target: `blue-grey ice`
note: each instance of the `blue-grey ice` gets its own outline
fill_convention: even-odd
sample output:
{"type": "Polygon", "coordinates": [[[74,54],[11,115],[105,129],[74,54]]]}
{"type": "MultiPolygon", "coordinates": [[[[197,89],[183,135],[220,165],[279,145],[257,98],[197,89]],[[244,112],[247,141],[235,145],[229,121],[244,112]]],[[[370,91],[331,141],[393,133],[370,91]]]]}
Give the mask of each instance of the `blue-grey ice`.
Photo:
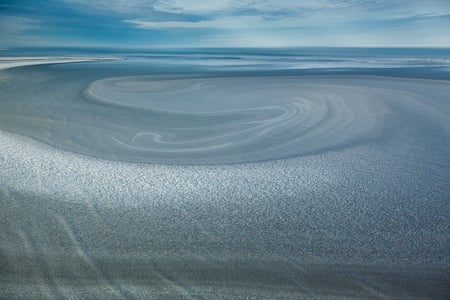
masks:
{"type": "Polygon", "coordinates": [[[0,298],[59,298],[256,299],[347,299],[351,298],[374,299],[444,299],[449,297],[450,267],[450,83],[445,70],[422,67],[423,73],[406,69],[389,70],[372,66],[364,71],[326,70],[316,73],[260,72],[259,66],[241,64],[238,70],[219,72],[210,66],[179,73],[152,59],[139,68],[130,61],[96,62],[22,67],[0,71],[0,298]]]}

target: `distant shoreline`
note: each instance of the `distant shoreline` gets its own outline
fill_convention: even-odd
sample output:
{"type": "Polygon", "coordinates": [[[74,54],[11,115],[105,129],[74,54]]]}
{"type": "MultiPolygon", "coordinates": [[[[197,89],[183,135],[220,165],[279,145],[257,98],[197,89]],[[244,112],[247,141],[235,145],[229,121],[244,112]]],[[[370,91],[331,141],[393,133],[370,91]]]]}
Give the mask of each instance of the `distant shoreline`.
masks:
{"type": "Polygon", "coordinates": [[[70,63],[81,62],[106,61],[117,60],[121,58],[105,58],[83,57],[40,57],[24,56],[22,57],[0,57],[0,70],[8,69],[23,66],[37,65],[50,64],[70,63]]]}

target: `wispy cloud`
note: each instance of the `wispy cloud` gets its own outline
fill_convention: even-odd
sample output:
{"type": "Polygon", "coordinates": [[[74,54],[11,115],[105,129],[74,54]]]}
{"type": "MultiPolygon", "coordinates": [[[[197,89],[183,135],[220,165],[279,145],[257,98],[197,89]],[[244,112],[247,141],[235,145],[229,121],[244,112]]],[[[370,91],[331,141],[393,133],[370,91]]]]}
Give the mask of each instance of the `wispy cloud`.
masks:
{"type": "Polygon", "coordinates": [[[41,29],[41,24],[38,20],[31,18],[18,16],[0,15],[0,45],[4,46],[8,45],[9,41],[13,40],[18,45],[26,45],[35,42],[39,41],[40,39],[33,31],[41,29]]]}
{"type": "Polygon", "coordinates": [[[126,20],[125,22],[134,24],[141,29],[219,29],[230,30],[253,29],[262,29],[289,28],[293,25],[289,19],[279,20],[266,20],[260,16],[226,16],[209,20],[193,21],[161,21],[157,22],[153,21],[137,20],[126,20]]]}
{"type": "Polygon", "coordinates": [[[195,46],[201,42],[203,46],[215,46],[234,43],[274,46],[275,45],[354,45],[369,44],[387,46],[399,42],[399,44],[419,44],[422,39],[424,45],[435,44],[450,44],[450,38],[444,29],[450,27],[450,0],[261,0],[51,0],[47,0],[37,9],[30,9],[31,0],[1,0],[0,5],[0,12],[6,16],[0,16],[0,42],[5,41],[11,44],[25,44],[24,40],[29,36],[31,44],[39,36],[66,44],[80,42],[102,44],[108,44],[117,41],[141,44],[145,43],[195,46]],[[418,32],[427,32],[427,37],[418,38],[418,32]]]}
{"type": "Polygon", "coordinates": [[[240,2],[235,0],[212,0],[208,1],[194,0],[189,1],[175,0],[158,0],[153,6],[155,10],[171,13],[197,14],[214,13],[220,11],[226,11],[232,8],[243,7],[245,1],[240,2]]]}
{"type": "Polygon", "coordinates": [[[177,0],[158,0],[153,7],[158,10],[173,13],[197,14],[214,13],[223,13],[232,12],[236,13],[240,11],[247,13],[251,12],[260,13],[269,13],[294,10],[299,11],[304,11],[324,9],[330,9],[343,8],[357,5],[359,2],[351,1],[319,0],[269,0],[265,1],[245,0],[214,0],[210,1],[194,0],[189,1],[177,0]]]}
{"type": "Polygon", "coordinates": [[[40,28],[40,21],[30,18],[26,17],[16,16],[0,15],[0,32],[3,34],[19,34],[24,33],[31,30],[40,28]]]}
{"type": "Polygon", "coordinates": [[[66,2],[79,5],[86,10],[93,9],[107,11],[114,11],[118,13],[140,13],[144,14],[150,11],[157,12],[163,12],[171,14],[212,15],[237,15],[241,14],[245,15],[254,14],[259,15],[279,13],[283,12],[303,14],[328,11],[342,10],[351,15],[356,12],[381,12],[388,13],[399,10],[408,11],[412,12],[425,9],[432,10],[438,10],[444,7],[449,8],[450,3],[446,0],[428,0],[425,2],[421,0],[308,0],[265,0],[263,1],[253,0],[144,0],[64,0],[66,2]]]}
{"type": "Polygon", "coordinates": [[[196,14],[225,14],[230,13],[237,14],[241,13],[246,14],[270,14],[284,12],[304,14],[318,12],[341,10],[346,10],[346,13],[351,14],[358,12],[368,11],[372,12],[377,11],[388,11],[393,9],[406,8],[414,10],[418,7],[432,7],[446,2],[446,0],[428,0],[426,4],[422,1],[418,0],[408,0],[405,6],[405,0],[268,0],[264,1],[248,0],[212,0],[208,1],[198,0],[158,0],[152,5],[155,10],[171,13],[196,14]]]}
{"type": "Polygon", "coordinates": [[[250,0],[215,0],[209,1],[193,0],[189,1],[177,0],[158,0],[153,3],[153,10],[167,13],[166,20],[155,20],[151,18],[142,18],[128,19],[124,22],[135,24],[140,29],[163,29],[184,28],[188,29],[203,28],[238,29],[243,27],[248,28],[262,28],[277,27],[282,28],[317,27],[363,21],[367,22],[388,20],[430,18],[441,17],[450,13],[450,2],[445,3],[441,0],[429,0],[426,5],[417,0],[409,0],[406,6],[404,0],[277,0],[260,1],[250,0]],[[179,14],[186,15],[183,20],[171,20],[171,16],[179,14]],[[201,19],[189,18],[189,16],[201,16],[201,19]]]}
{"type": "Polygon", "coordinates": [[[153,6],[157,3],[157,0],[65,0],[66,2],[79,5],[80,7],[84,7],[84,9],[88,10],[92,9],[100,11],[113,11],[118,13],[122,13],[126,14],[131,13],[135,13],[153,10],[153,6]]]}

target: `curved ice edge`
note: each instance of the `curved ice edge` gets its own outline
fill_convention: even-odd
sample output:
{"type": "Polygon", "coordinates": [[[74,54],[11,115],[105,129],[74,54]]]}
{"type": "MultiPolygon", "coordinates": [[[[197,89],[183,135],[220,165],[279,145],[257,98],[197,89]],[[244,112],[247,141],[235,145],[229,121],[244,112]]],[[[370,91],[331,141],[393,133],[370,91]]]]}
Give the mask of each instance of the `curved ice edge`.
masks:
{"type": "MultiPolygon", "coordinates": [[[[90,201],[94,199],[103,199],[102,203],[114,206],[126,203],[130,205],[147,205],[148,197],[156,199],[163,198],[172,198],[174,194],[186,193],[192,195],[190,188],[192,183],[196,183],[197,188],[202,189],[206,186],[215,186],[220,187],[224,182],[237,177],[247,180],[253,180],[257,178],[277,178],[275,182],[282,181],[276,186],[283,186],[291,173],[293,177],[298,177],[298,169],[301,165],[303,177],[300,185],[323,180],[323,171],[316,165],[323,155],[318,155],[313,159],[306,160],[301,157],[271,161],[226,165],[174,165],[135,163],[103,159],[62,150],[29,137],[5,130],[0,130],[0,188],[15,191],[31,191],[35,195],[55,197],[64,201],[90,201]],[[280,172],[285,173],[287,177],[276,177],[280,172]],[[178,185],[174,182],[183,182],[187,185],[178,185]],[[85,190],[81,195],[76,191],[85,190]]],[[[325,173],[335,173],[332,169],[325,173]]]]}
{"type": "MultiPolygon", "coordinates": [[[[10,129],[8,130],[22,136],[27,136],[34,140],[45,144],[53,148],[54,147],[64,152],[78,153],[80,155],[86,157],[95,158],[112,162],[120,161],[132,164],[155,165],[165,165],[163,166],[171,165],[176,167],[179,166],[209,166],[238,164],[237,165],[257,163],[272,161],[286,160],[290,160],[294,158],[309,156],[315,156],[332,152],[340,152],[346,148],[350,148],[362,146],[371,139],[364,138],[358,142],[346,143],[339,143],[333,146],[325,147],[318,151],[308,150],[299,155],[293,154],[272,158],[262,158],[254,160],[239,159],[231,162],[223,159],[214,159],[208,162],[193,160],[189,160],[185,161],[180,159],[170,158],[172,159],[160,159],[153,161],[143,161],[128,159],[120,159],[114,155],[106,156],[99,155],[99,153],[88,153],[88,154],[68,148],[58,146],[36,137],[18,132],[10,129]]],[[[427,80],[427,82],[448,83],[447,81],[427,80]]],[[[380,76],[370,76],[370,78],[387,78],[380,76]]],[[[400,78],[395,78],[398,80],[403,80],[400,78]]],[[[391,89],[383,88],[387,91],[391,89]]],[[[372,137],[376,140],[376,136],[372,137]]],[[[408,82],[412,80],[409,78],[408,82]]]]}
{"type": "Polygon", "coordinates": [[[35,65],[54,64],[73,63],[84,62],[107,61],[120,60],[120,58],[110,58],[104,57],[106,58],[90,57],[0,57],[0,70],[8,69],[18,67],[35,65]]]}
{"type": "MultiPolygon", "coordinates": [[[[334,149],[325,149],[319,152],[308,152],[303,155],[294,155],[281,158],[251,161],[224,162],[220,161],[208,163],[185,163],[176,161],[162,160],[159,162],[144,162],[128,160],[117,160],[94,155],[90,155],[68,150],[48,143],[33,137],[11,130],[0,128],[0,162],[5,161],[4,156],[7,154],[3,151],[5,148],[18,149],[22,149],[29,153],[36,153],[35,157],[41,157],[42,153],[47,160],[53,157],[64,157],[67,161],[72,160],[78,160],[83,163],[93,164],[98,163],[117,167],[140,168],[145,169],[158,168],[172,170],[180,168],[196,170],[203,169],[221,169],[231,167],[238,168],[247,165],[263,165],[270,166],[274,164],[281,164],[311,156],[317,156],[326,155],[331,152],[342,151],[346,149],[360,146],[364,143],[354,143],[353,147],[349,147],[339,146],[334,149]],[[7,145],[9,147],[1,147],[7,145]]],[[[32,159],[34,155],[29,155],[28,158],[32,159]]]]}

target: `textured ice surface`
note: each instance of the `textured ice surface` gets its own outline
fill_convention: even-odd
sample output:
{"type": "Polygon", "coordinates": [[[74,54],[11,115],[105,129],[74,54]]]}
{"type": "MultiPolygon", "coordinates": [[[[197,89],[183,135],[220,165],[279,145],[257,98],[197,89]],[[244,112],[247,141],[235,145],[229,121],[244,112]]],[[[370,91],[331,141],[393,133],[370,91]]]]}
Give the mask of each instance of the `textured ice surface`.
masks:
{"type": "MultiPolygon", "coordinates": [[[[114,77],[94,81],[85,86],[77,81],[64,81],[64,76],[38,73],[39,81],[29,82],[29,76],[16,76],[4,89],[11,96],[4,101],[0,124],[5,128],[28,135],[64,149],[98,157],[127,161],[157,163],[200,164],[248,162],[282,158],[315,153],[372,139],[383,129],[385,106],[394,99],[402,99],[406,97],[401,90],[389,91],[371,86],[371,79],[359,80],[352,78],[337,81],[329,77],[316,78],[295,76],[261,77],[190,78],[146,76],[114,77]],[[15,88],[26,84],[27,88],[19,90],[15,88]]],[[[408,90],[408,83],[404,83],[404,90],[408,90]]]]}
{"type": "Polygon", "coordinates": [[[45,298],[203,298],[256,299],[291,298],[448,298],[449,267],[450,163],[450,86],[447,81],[335,75],[317,76],[255,76],[211,78],[204,76],[147,76],[128,74],[86,74],[78,69],[33,67],[5,71],[1,87],[0,136],[0,291],[2,297],[45,298]],[[234,147],[224,147],[222,141],[203,129],[214,127],[234,147]],[[161,135],[139,140],[135,135],[150,131],[161,135]],[[211,144],[223,147],[220,151],[207,149],[211,144]],[[192,151],[184,151],[183,143],[189,143],[192,151]],[[130,146],[137,146],[146,149],[143,154],[130,146]]]}
{"type": "Polygon", "coordinates": [[[319,153],[388,137],[392,130],[398,130],[396,114],[405,115],[401,112],[410,107],[423,107],[423,114],[435,118],[435,108],[425,103],[432,101],[444,106],[448,90],[447,82],[423,82],[411,80],[348,76],[250,76],[209,78],[197,75],[134,76],[112,77],[97,79],[98,75],[78,71],[57,72],[47,69],[34,68],[30,70],[15,70],[13,78],[0,84],[8,96],[2,103],[0,125],[5,129],[21,133],[64,149],[97,157],[124,161],[173,164],[207,164],[253,162],[319,153]]]}

